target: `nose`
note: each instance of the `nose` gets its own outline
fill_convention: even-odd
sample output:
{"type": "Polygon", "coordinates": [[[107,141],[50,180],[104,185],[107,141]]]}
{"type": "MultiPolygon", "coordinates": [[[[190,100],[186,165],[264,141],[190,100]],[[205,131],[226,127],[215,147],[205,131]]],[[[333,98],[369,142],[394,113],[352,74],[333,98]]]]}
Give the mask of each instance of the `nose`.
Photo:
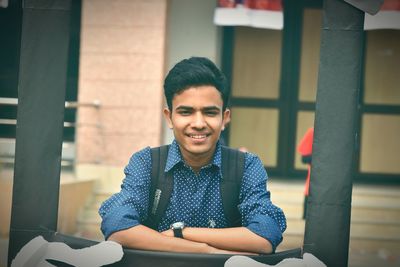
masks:
{"type": "Polygon", "coordinates": [[[193,118],[192,124],[192,128],[193,127],[197,129],[203,129],[206,125],[206,124],[203,114],[201,112],[197,112],[197,114],[196,112],[193,118]]]}

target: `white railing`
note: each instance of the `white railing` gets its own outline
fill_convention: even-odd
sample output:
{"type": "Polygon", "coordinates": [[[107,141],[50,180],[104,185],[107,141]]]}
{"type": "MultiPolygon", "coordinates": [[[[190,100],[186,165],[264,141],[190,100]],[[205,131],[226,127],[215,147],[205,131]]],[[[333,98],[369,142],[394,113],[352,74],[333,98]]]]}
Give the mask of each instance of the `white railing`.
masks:
{"type": "MultiPolygon", "coordinates": [[[[0,138],[0,163],[12,164],[14,163],[15,145],[15,138],[0,138]]],[[[75,142],[62,142],[63,153],[62,166],[72,166],[75,156],[75,142]]],[[[94,100],[90,102],[65,101],[65,109],[78,109],[84,107],[99,109],[101,106],[100,100],[94,100]]],[[[0,105],[7,106],[18,106],[18,98],[8,98],[0,97],[0,105]]],[[[7,125],[17,125],[17,119],[10,119],[0,118],[0,124],[7,125]]],[[[78,124],[75,122],[64,122],[64,127],[79,127],[84,125],[78,124]]]]}

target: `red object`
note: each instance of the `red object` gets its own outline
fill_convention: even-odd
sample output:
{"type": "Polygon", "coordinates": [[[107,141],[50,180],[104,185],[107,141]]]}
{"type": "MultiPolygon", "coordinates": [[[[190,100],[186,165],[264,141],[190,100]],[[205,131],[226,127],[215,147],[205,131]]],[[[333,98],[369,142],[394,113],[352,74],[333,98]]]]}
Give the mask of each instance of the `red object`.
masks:
{"type": "Polygon", "coordinates": [[[400,11],[400,0],[385,0],[382,6],[381,5],[381,10],[390,11],[400,11]]]}
{"type": "Polygon", "coordinates": [[[312,146],[313,142],[314,128],[309,128],[303,137],[299,144],[298,148],[298,152],[303,156],[307,156],[312,154],[312,146]]]}
{"type": "Polygon", "coordinates": [[[218,0],[218,7],[231,8],[235,8],[236,6],[236,1],[234,0],[218,0]]]}
{"type": "Polygon", "coordinates": [[[262,10],[281,11],[282,11],[282,1],[280,0],[245,0],[244,3],[244,5],[251,9],[262,10]]]}
{"type": "Polygon", "coordinates": [[[236,8],[238,4],[242,4],[246,7],[255,10],[264,10],[277,11],[281,11],[283,10],[282,5],[282,0],[239,0],[241,1],[233,0],[218,0],[218,7],[229,8],[236,8]]]}
{"type": "MultiPolygon", "coordinates": [[[[309,128],[303,137],[299,144],[297,149],[299,153],[303,156],[311,156],[312,154],[313,137],[314,133],[314,128],[309,128]]],[[[308,173],[306,179],[304,194],[307,196],[309,195],[310,178],[311,164],[308,164],[308,173]]]]}

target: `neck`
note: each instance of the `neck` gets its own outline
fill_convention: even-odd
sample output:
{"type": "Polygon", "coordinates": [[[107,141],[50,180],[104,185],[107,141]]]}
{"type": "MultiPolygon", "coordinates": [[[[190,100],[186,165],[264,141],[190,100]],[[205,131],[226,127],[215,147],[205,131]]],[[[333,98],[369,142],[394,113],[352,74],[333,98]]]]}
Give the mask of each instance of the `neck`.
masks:
{"type": "Polygon", "coordinates": [[[187,151],[185,151],[181,147],[181,151],[183,158],[188,165],[198,174],[201,168],[205,166],[210,163],[213,157],[215,151],[215,147],[212,151],[201,154],[194,154],[187,151]]]}

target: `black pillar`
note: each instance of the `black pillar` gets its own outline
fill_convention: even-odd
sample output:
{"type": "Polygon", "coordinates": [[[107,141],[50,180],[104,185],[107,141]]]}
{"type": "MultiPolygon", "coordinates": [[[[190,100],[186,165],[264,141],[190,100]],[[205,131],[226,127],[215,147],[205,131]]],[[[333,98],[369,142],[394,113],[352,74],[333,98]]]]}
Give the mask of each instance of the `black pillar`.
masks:
{"type": "Polygon", "coordinates": [[[45,236],[56,231],[58,210],[63,124],[69,38],[70,0],[24,0],[23,5],[23,15],[19,75],[17,125],[13,192],[8,261],[8,265],[25,243],[37,235],[45,236]]]}
{"type": "Polygon", "coordinates": [[[330,267],[339,266],[348,266],[348,256],[351,210],[352,184],[354,173],[357,131],[357,107],[359,94],[363,37],[364,13],[356,8],[341,0],[325,0],[323,10],[323,26],[321,38],[320,63],[319,70],[313,150],[313,160],[311,172],[311,182],[306,221],[304,245],[304,251],[313,254],[330,267]]]}

